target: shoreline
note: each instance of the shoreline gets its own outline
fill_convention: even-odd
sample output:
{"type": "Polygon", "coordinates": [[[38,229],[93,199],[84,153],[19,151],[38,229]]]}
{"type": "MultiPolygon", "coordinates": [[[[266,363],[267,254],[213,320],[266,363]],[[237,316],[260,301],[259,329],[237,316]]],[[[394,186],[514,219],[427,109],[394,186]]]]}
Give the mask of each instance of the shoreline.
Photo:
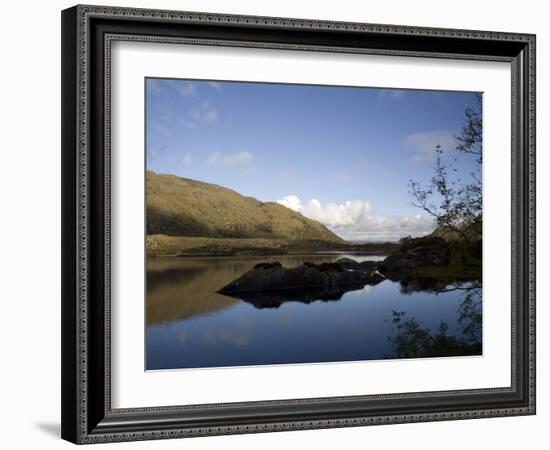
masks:
{"type": "Polygon", "coordinates": [[[309,255],[313,254],[324,255],[352,254],[361,255],[385,255],[394,251],[399,247],[399,243],[376,243],[358,244],[348,243],[344,244],[335,242],[312,240],[294,240],[271,238],[226,238],[192,237],[157,235],[147,235],[146,242],[147,257],[219,257],[252,256],[267,257],[276,256],[309,255]]]}
{"type": "Polygon", "coordinates": [[[439,284],[443,283],[482,279],[481,260],[479,253],[479,245],[458,241],[447,241],[441,237],[433,236],[414,238],[398,243],[345,244],[325,241],[276,239],[183,237],[177,237],[162,235],[148,235],[147,240],[147,258],[168,260],[200,258],[205,259],[223,258],[228,260],[242,258],[254,258],[272,262],[280,258],[298,258],[303,257],[333,259],[354,259],[354,257],[369,256],[378,261],[379,268],[386,278],[409,285],[439,284]]]}
{"type": "Polygon", "coordinates": [[[174,254],[148,254],[147,257],[157,259],[184,258],[229,258],[252,257],[290,257],[313,256],[342,256],[346,255],[363,256],[388,256],[389,252],[382,251],[307,251],[302,251],[281,253],[266,253],[242,252],[233,254],[215,253],[196,253],[174,254]]]}

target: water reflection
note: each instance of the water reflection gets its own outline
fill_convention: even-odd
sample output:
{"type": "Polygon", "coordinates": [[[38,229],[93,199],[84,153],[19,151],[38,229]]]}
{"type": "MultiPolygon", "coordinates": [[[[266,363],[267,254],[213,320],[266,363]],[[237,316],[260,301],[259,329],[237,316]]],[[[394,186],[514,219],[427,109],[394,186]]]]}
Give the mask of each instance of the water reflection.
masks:
{"type": "Polygon", "coordinates": [[[392,311],[392,322],[397,334],[390,338],[393,352],[386,357],[391,358],[408,358],[454,356],[480,355],[482,351],[481,287],[476,284],[468,284],[443,288],[439,293],[460,291],[464,292],[464,297],[459,306],[459,315],[457,321],[459,329],[456,335],[448,335],[449,326],[446,320],[441,320],[434,333],[419,321],[404,311],[392,311]]]}
{"type": "MultiPolygon", "coordinates": [[[[149,258],[147,262],[147,325],[189,318],[198,315],[211,313],[234,305],[240,301],[234,298],[222,295],[217,293],[221,288],[251,269],[260,261],[265,262],[272,262],[279,261],[286,267],[294,267],[300,265],[306,260],[320,263],[334,261],[339,255],[311,255],[306,257],[302,256],[246,257],[238,258],[233,257],[173,258],[149,258]]],[[[373,260],[378,260],[382,257],[372,256],[373,260]]],[[[362,256],[363,260],[368,257],[362,256]]]]}
{"type": "Polygon", "coordinates": [[[345,293],[356,291],[361,291],[364,287],[363,283],[357,285],[349,285],[344,288],[331,288],[317,287],[305,289],[289,289],[284,291],[262,292],[245,292],[236,297],[251,304],[255,307],[260,309],[267,308],[279,308],[284,302],[295,301],[306,304],[309,304],[316,301],[336,301],[341,300],[345,293]]]}
{"type": "Polygon", "coordinates": [[[342,255],[304,255],[267,258],[160,258],[148,260],[147,287],[147,369],[189,368],[364,360],[392,358],[481,354],[481,287],[467,290],[462,286],[433,287],[405,285],[387,280],[377,285],[346,292],[296,294],[299,301],[293,300],[293,293],[286,293],[280,299],[273,296],[261,298],[231,298],[215,292],[260,262],[279,261],[286,267],[294,267],[308,261],[317,263],[333,261],[342,255]]]}

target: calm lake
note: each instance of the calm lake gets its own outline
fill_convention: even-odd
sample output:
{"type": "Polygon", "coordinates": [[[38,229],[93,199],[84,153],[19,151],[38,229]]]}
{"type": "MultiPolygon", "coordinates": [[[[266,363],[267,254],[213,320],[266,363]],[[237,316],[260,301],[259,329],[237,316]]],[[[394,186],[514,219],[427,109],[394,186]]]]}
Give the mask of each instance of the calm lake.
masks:
{"type": "Polygon", "coordinates": [[[265,364],[328,362],[430,356],[481,355],[481,288],[472,289],[471,285],[449,286],[443,292],[423,291],[386,280],[377,285],[345,293],[340,299],[303,302],[287,301],[276,307],[262,307],[215,292],[261,262],[279,261],[287,268],[307,262],[332,262],[343,256],[358,260],[381,260],[384,256],[330,255],[313,255],[260,257],[149,258],[147,267],[146,366],[147,370],[158,369],[239,366],[265,364]]]}

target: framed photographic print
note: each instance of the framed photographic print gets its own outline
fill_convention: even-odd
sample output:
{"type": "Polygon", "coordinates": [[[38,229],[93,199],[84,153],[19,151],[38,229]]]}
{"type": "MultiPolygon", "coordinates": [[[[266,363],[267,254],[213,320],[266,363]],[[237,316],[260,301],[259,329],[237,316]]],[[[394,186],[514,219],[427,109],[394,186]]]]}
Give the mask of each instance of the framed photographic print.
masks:
{"type": "Polygon", "coordinates": [[[62,12],[62,185],[63,189],[62,396],[62,437],[76,443],[87,443],[535,414],[535,35],[90,6],[76,6],[62,12]]]}

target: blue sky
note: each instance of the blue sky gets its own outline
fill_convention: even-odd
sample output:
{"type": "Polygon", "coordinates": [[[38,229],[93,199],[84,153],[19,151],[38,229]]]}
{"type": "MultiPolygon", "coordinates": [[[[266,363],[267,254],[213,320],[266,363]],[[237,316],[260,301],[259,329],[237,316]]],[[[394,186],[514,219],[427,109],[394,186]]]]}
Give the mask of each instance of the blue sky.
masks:
{"type": "Polygon", "coordinates": [[[374,241],[393,240],[406,235],[423,235],[433,230],[433,221],[411,204],[408,183],[410,179],[428,182],[433,173],[436,145],[441,144],[447,158],[455,158],[456,176],[466,179],[475,167],[474,157],[457,154],[455,137],[464,123],[464,109],[475,105],[474,93],[279,84],[146,79],[147,168],[158,173],[168,173],[221,185],[264,201],[275,201],[320,221],[345,239],[374,241]]]}

